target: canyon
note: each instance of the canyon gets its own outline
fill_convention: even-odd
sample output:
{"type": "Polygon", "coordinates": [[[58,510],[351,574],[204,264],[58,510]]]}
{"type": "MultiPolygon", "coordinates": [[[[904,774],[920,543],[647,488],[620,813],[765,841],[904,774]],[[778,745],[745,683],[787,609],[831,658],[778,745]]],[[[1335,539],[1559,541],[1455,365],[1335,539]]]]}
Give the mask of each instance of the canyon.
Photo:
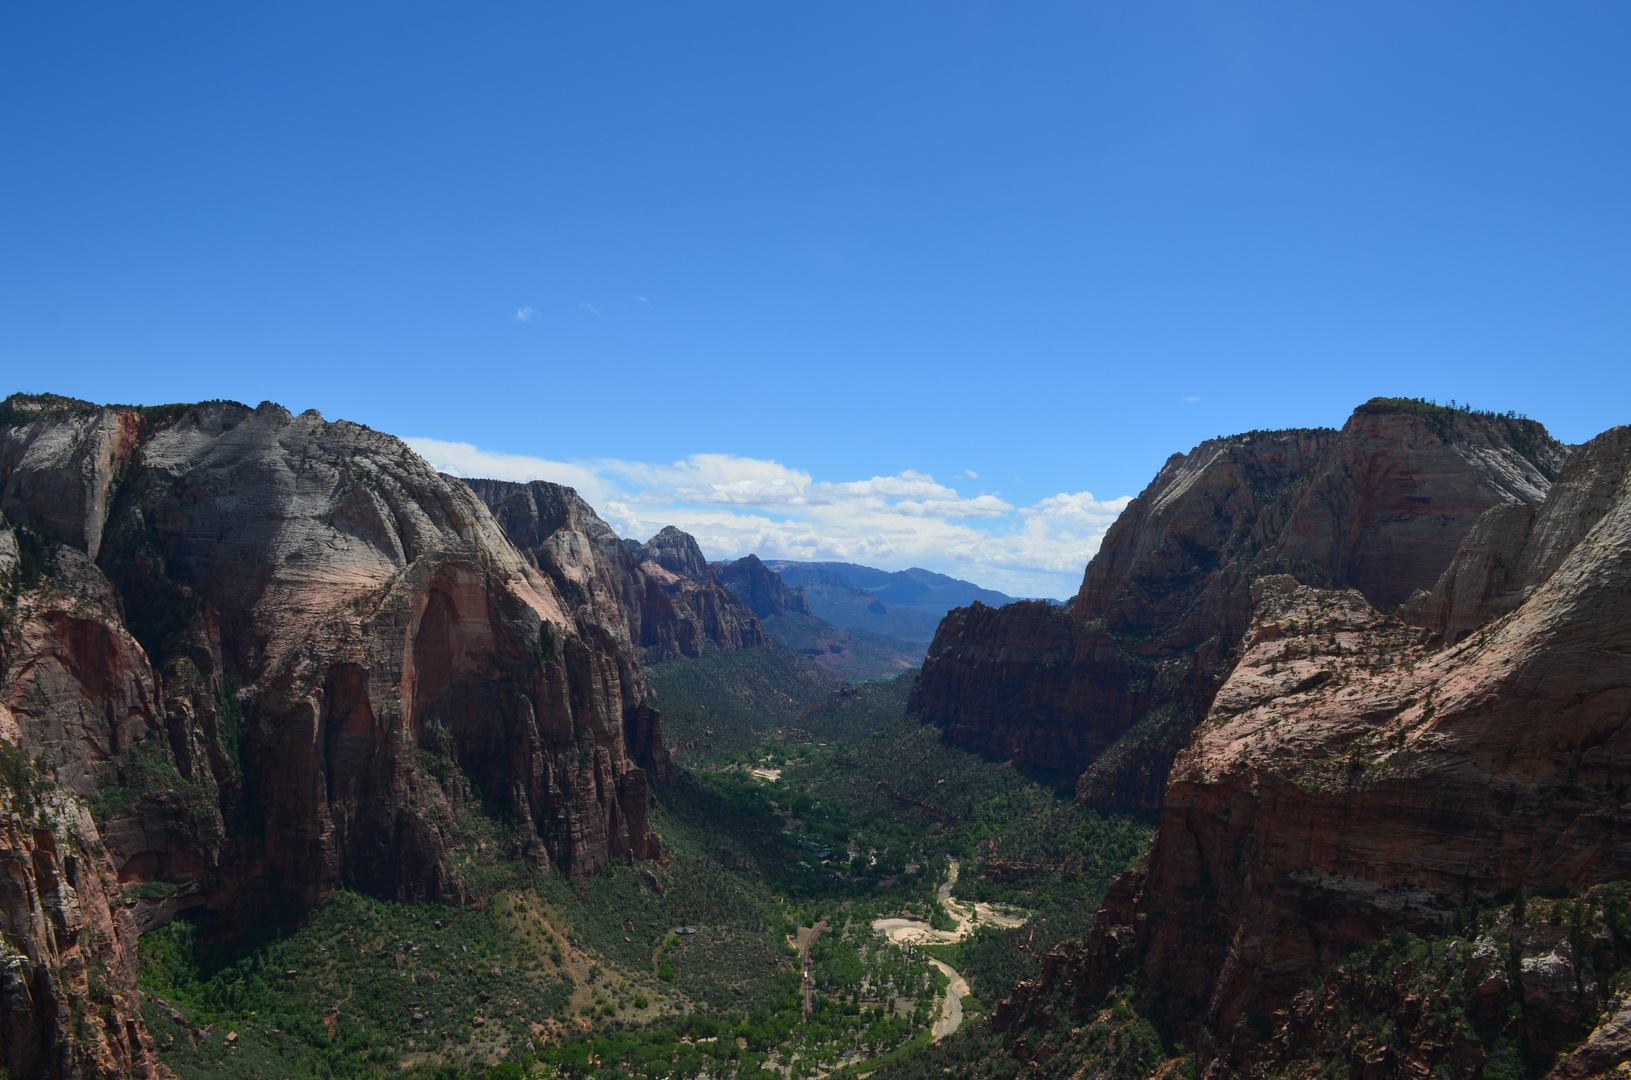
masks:
{"type": "MultiPolygon", "coordinates": [[[[1245,432],[1173,456],[1109,530],[1072,603],[968,604],[945,614],[918,677],[849,686],[838,673],[905,669],[910,659],[814,617],[808,596],[755,556],[710,564],[692,536],[670,526],[643,542],[620,537],[571,487],[445,476],[393,437],[344,421],[228,402],[137,408],[15,394],[0,404],[0,1057],[11,1077],[169,1076],[142,1009],[137,939],[190,926],[222,940],[258,925],[291,926],[337,894],[484,911],[499,861],[575,890],[594,880],[644,904],[675,882],[676,860],[743,912],[742,887],[770,872],[808,874],[792,896],[911,896],[919,866],[898,849],[889,874],[809,823],[939,846],[969,840],[958,888],[1034,890],[1037,918],[955,935],[957,972],[1019,970],[978,951],[985,932],[1025,952],[1055,888],[1086,898],[1076,930],[1050,932],[1028,977],[964,982],[952,997],[994,1006],[878,1072],[882,1080],[1007,1064],[1032,1076],[1426,1076],[1605,1076],[1631,1061],[1631,863],[1625,797],[1631,778],[1631,427],[1568,448],[1531,420],[1387,398],[1360,405],[1342,428],[1245,432]],[[1024,833],[1065,807],[1078,837],[1139,838],[1110,865],[1024,833]],[[682,732],[679,769],[665,744],[659,684],[682,732]],[[1018,815],[998,830],[972,791],[1018,815]],[[686,795],[691,834],[659,816],[686,795]],[[788,679],[817,683],[769,710],[788,679]]],[[[644,929],[620,909],[603,947],[640,959],[644,929]]],[[[933,901],[952,914],[992,909],[948,882],[933,901]]],[[[654,945],[657,984],[674,943],[654,945]]]]}
{"type": "MultiPolygon", "coordinates": [[[[1250,582],[1251,617],[1237,656],[1190,743],[1176,756],[1148,863],[1116,881],[1087,940],[1051,954],[1043,977],[1023,985],[998,1013],[1009,1032],[1055,1030],[1131,988],[1172,1037],[1197,1050],[1208,1076],[1296,1074],[1296,1052],[1317,1040],[1321,1019],[1377,993],[1364,980],[1317,983],[1357,950],[1405,933],[1432,939],[1471,919],[1469,951],[1447,955],[1456,987],[1478,988],[1473,1021],[1483,1016],[1540,1062],[1555,1059],[1555,1076],[1605,1076],[1631,1058],[1614,972],[1628,961],[1612,911],[1631,867],[1625,794],[1631,750],[1631,429],[1616,427],[1574,451],[1539,501],[1496,504],[1475,521],[1435,582],[1417,587],[1391,615],[1360,588],[1313,587],[1288,574],[1265,574],[1250,582]],[[1559,897],[1537,918],[1523,896],[1559,897]],[[1582,930],[1559,931],[1567,911],[1582,930]]],[[[1353,1066],[1365,1075],[1479,1075],[1486,1054],[1473,1030],[1443,1021],[1413,1034],[1401,1003],[1396,1038],[1353,1066]]],[[[1399,600],[1403,584],[1378,595],[1399,600]]]]}
{"type": "Polygon", "coordinates": [[[1172,762],[1211,703],[1250,624],[1250,581],[1270,573],[1288,573],[1308,585],[1354,587],[1374,605],[1393,608],[1435,583],[1481,515],[1494,507],[1539,505],[1569,453],[1533,421],[1377,399],[1359,407],[1340,431],[1307,429],[1250,433],[1207,441],[1186,454],[1175,454],[1111,526],[1068,609],[1031,601],[994,609],[978,604],[949,613],[934,636],[909,708],[956,742],[1015,761],[1077,774],[1077,798],[1107,811],[1160,809],[1172,762]]]}
{"type": "Polygon", "coordinates": [[[7,873],[0,882],[0,995],[6,1000],[0,1059],[12,1076],[163,1075],[136,1003],[134,940],[183,913],[208,925],[242,925],[321,904],[341,884],[382,897],[463,905],[479,898],[467,875],[487,857],[457,824],[475,806],[514,821],[515,857],[571,877],[591,874],[615,860],[661,860],[664,847],[648,823],[653,788],[674,778],[641,664],[765,641],[758,619],[717,583],[690,537],[669,529],[644,546],[624,544],[569,487],[467,482],[439,474],[397,439],[345,421],[225,402],[155,408],[105,407],[58,397],[14,395],[0,406],[0,574],[6,586],[0,664],[7,873]]]}

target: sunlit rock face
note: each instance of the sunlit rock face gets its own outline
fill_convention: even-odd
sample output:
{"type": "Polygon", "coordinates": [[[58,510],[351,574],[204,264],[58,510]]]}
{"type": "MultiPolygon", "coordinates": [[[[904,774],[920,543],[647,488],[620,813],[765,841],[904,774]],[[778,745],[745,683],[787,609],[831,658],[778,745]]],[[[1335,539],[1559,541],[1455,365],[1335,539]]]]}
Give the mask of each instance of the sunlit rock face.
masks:
{"type": "Polygon", "coordinates": [[[1028,763],[1080,774],[1078,797],[1102,809],[1153,810],[1161,805],[1171,764],[1227,675],[1251,617],[1250,582],[1266,574],[1288,573],[1307,585],[1353,587],[1371,603],[1392,608],[1434,585],[1475,523],[1491,507],[1537,505],[1569,454],[1535,422],[1377,401],[1358,408],[1343,429],[1256,432],[1210,441],[1171,459],[1109,529],[1068,612],[1033,603],[955,610],[941,623],[910,705],[926,721],[943,725],[949,739],[1028,763]]]}
{"type": "Polygon", "coordinates": [[[728,651],[764,644],[769,640],[752,609],[739,601],[719,583],[692,536],[669,526],[646,544],[621,539],[572,488],[543,481],[524,483],[476,479],[465,481],[488,506],[517,549],[553,581],[566,604],[607,629],[648,664],[701,655],[707,647],[728,651]]]}
{"type": "MultiPolygon", "coordinates": [[[[1148,867],[1113,887],[1088,943],[1055,963],[1052,978],[1091,1004],[1135,972],[1145,999],[1159,1002],[1170,1031],[1233,1069],[1258,1053],[1243,1016],[1276,1017],[1313,978],[1353,949],[1402,927],[1421,934],[1441,933],[1452,909],[1515,894],[1579,893],[1601,883],[1631,879],[1631,816],[1623,797],[1631,776],[1631,429],[1617,428],[1586,444],[1572,457],[1538,507],[1488,509],[1431,591],[1427,610],[1461,619],[1447,636],[1378,610],[1360,591],[1306,587],[1289,575],[1260,577],[1250,588],[1254,614],[1231,672],[1173,770],[1148,867]],[[1508,568],[1494,588],[1488,566],[1508,568]]],[[[1524,1039],[1540,1053],[1563,1050],[1585,994],[1602,990],[1569,965],[1569,949],[1550,957],[1538,946],[1521,964],[1524,1039]]],[[[1621,1003],[1605,1010],[1601,1027],[1557,1075],[1587,1076],[1631,1058],[1631,1032],[1621,1003]]],[[[1016,1018],[1041,991],[1031,986],[1007,1010],[1016,1018]]]]}
{"type": "MultiPolygon", "coordinates": [[[[52,842],[73,847],[83,871],[114,890],[102,903],[110,970],[129,969],[136,925],[154,926],[190,906],[245,920],[273,903],[318,904],[343,881],[379,895],[461,902],[469,896],[449,808],[476,789],[508,814],[526,858],[569,874],[591,873],[616,858],[656,858],[661,844],[648,827],[649,785],[671,769],[621,608],[568,601],[555,579],[515,545],[469,485],[439,474],[393,436],[265,403],[255,410],[231,402],[137,410],[16,396],[0,405],[0,568],[8,599],[0,632],[0,742],[51,771],[50,796],[79,808],[52,842]],[[180,886],[162,908],[120,905],[118,887],[156,879],[180,886]]],[[[30,978],[6,983],[30,1019],[4,1045],[50,1045],[55,990],[30,978]]],[[[22,883],[47,873],[34,856],[13,880],[9,917],[35,953],[55,947],[28,926],[50,885],[22,883]]],[[[138,1062],[146,1032],[134,1018],[128,1037],[85,1052],[138,1062]]],[[[9,827],[37,848],[47,843],[13,801],[9,827]]]]}

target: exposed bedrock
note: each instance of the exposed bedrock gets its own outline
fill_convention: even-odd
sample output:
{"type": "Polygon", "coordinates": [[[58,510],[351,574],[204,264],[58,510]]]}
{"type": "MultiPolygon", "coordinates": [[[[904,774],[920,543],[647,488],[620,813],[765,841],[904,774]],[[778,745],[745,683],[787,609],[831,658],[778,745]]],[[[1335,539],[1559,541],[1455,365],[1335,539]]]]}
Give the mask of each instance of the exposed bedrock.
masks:
{"type": "MultiPolygon", "coordinates": [[[[1132,971],[1178,1037],[1224,1055],[1243,1016],[1272,1016],[1333,961],[1399,927],[1436,933],[1453,907],[1522,890],[1532,894],[1631,879],[1631,811],[1623,801],[1631,772],[1631,431],[1620,427],[1583,446],[1533,515],[1528,544],[1506,549],[1509,566],[1535,568],[1508,581],[1524,599],[1452,644],[1375,609],[1358,590],[1311,589],[1288,576],[1266,576],[1253,584],[1254,615],[1238,662],[1174,768],[1148,868],[1113,887],[1086,946],[1055,963],[1055,981],[1069,979],[1083,1002],[1095,1002],[1132,971]]],[[[1514,512],[1501,506],[1490,510],[1436,586],[1451,611],[1470,611],[1489,596],[1487,577],[1467,572],[1514,512]]],[[[1524,1029],[1530,1045],[1550,1054],[1563,1043],[1547,1026],[1546,992],[1525,985],[1524,1029]]],[[[1610,1008],[1589,1054],[1631,1053],[1622,1016],[1610,1008]]],[[[1569,995],[1587,984],[1566,972],[1569,995]]],[[[1023,1000],[1007,1006],[1010,1019],[1023,1012],[1023,1000]]]]}
{"type": "Polygon", "coordinates": [[[465,481],[488,506],[517,549],[554,582],[564,602],[634,649],[640,660],[649,663],[699,656],[706,647],[729,651],[769,641],[752,610],[734,599],[715,577],[692,536],[668,526],[645,545],[621,539],[572,488],[543,481],[520,483],[480,479],[465,481]]]}
{"type": "MultiPolygon", "coordinates": [[[[141,1017],[136,975],[138,927],[125,906],[92,818],[83,802],[52,782],[49,771],[37,770],[10,741],[0,744],[4,767],[0,772],[0,1064],[11,1077],[169,1077],[141,1017]]],[[[5,708],[0,707],[0,729],[6,726],[5,708]]]]}
{"type": "Polygon", "coordinates": [[[803,587],[788,587],[778,573],[765,566],[757,555],[751,554],[733,562],[709,564],[720,583],[761,619],[788,613],[807,616],[811,614],[803,587]]]}
{"type": "Polygon", "coordinates": [[[911,699],[911,710],[946,729],[949,738],[1032,764],[1079,772],[1078,798],[1105,809],[1152,810],[1160,807],[1170,766],[1227,675],[1250,620],[1250,583],[1265,574],[1286,573],[1309,585],[1355,588],[1372,603],[1389,608],[1434,585],[1479,517],[1493,506],[1539,504],[1568,453],[1535,422],[1376,400],[1356,410],[1343,429],[1260,432],[1213,440],[1172,458],[1110,528],[1068,612],[1033,603],[959,609],[942,621],[911,699]]]}
{"type": "MultiPolygon", "coordinates": [[[[7,587],[18,603],[7,621],[0,690],[17,746],[53,766],[66,790],[95,804],[117,879],[132,884],[157,877],[182,884],[181,902],[243,912],[275,892],[298,903],[318,903],[343,880],[382,894],[459,901],[467,895],[452,858],[460,844],[445,827],[450,804],[476,790],[511,816],[531,854],[572,874],[590,873],[617,857],[652,858],[661,848],[648,827],[648,784],[671,769],[620,603],[574,594],[571,577],[539,570],[466,483],[439,475],[397,439],[348,423],[225,402],[138,410],[19,396],[6,400],[0,434],[0,487],[9,519],[7,587]]],[[[564,538],[591,549],[592,510],[564,538]]],[[[549,569],[582,571],[594,562],[592,549],[576,565],[563,556],[549,569]]]]}

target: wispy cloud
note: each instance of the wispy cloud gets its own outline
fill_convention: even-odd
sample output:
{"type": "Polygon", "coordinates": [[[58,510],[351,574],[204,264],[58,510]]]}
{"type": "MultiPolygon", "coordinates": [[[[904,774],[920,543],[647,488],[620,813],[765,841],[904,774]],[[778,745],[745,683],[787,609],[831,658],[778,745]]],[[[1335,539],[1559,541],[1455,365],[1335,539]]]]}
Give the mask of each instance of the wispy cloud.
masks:
{"type": "Polygon", "coordinates": [[[613,496],[616,490],[606,486],[594,468],[580,464],[556,462],[530,456],[504,454],[481,450],[469,443],[415,437],[403,440],[418,454],[440,471],[463,477],[496,479],[520,482],[543,480],[574,487],[591,502],[613,496]]]}
{"type": "Polygon", "coordinates": [[[1201,397],[1192,395],[1190,396],[1186,396],[1180,399],[1184,403],[1196,403],[1200,401],[1201,397]]]}
{"type": "Polygon", "coordinates": [[[523,322],[530,322],[535,321],[538,316],[536,309],[530,305],[525,305],[516,310],[515,317],[516,321],[523,322]]]}
{"type": "Polygon", "coordinates": [[[596,315],[600,314],[599,308],[590,303],[585,301],[578,304],[578,309],[590,315],[596,315]]]}
{"type": "Polygon", "coordinates": [[[693,534],[711,559],[730,559],[754,552],[764,558],[852,561],[893,569],[920,565],[1019,595],[1071,596],[1077,589],[1083,567],[1129,498],[1098,500],[1089,491],[1064,492],[1020,508],[993,492],[963,492],[915,470],[857,480],[826,481],[780,462],[722,454],[696,454],[668,464],[613,459],[570,462],[486,451],[467,443],[413,437],[406,442],[437,468],[457,475],[515,480],[544,479],[576,487],[618,531],[643,540],[671,523],[693,534]]]}
{"type": "Polygon", "coordinates": [[[649,305],[649,299],[643,296],[634,295],[629,298],[633,301],[643,305],[649,305]]]}

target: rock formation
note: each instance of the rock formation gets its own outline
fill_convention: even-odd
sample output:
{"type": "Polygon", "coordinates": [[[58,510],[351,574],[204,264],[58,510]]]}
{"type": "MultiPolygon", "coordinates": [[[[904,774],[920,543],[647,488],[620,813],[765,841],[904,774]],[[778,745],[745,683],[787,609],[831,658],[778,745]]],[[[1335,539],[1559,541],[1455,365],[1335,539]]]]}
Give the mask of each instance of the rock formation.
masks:
{"type": "Polygon", "coordinates": [[[705,642],[727,651],[769,643],[769,639],[752,611],[720,585],[693,537],[670,525],[644,544],[625,539],[626,546],[639,562],[640,567],[677,612],[674,643],[652,651],[651,661],[700,656],[705,642]]]}
{"type": "MultiPolygon", "coordinates": [[[[1431,624],[1424,629],[1378,611],[1358,590],[1311,589],[1289,576],[1266,576],[1252,584],[1253,616],[1238,662],[1173,770],[1149,866],[1113,887],[1086,946],[1054,963],[1053,981],[1067,981],[1089,1009],[1131,971],[1146,1002],[1158,1002],[1171,1034],[1218,1061],[1218,1075],[1242,1074],[1268,1035],[1245,1019],[1281,1016],[1311,980],[1357,947],[1397,931],[1441,932],[1451,910],[1515,895],[1574,893],[1631,877],[1631,817],[1624,796],[1631,770],[1631,431],[1619,427],[1586,444],[1568,462],[1540,506],[1487,510],[1417,613],[1431,624]]],[[[1570,946],[1551,922],[1519,934],[1515,912],[1506,927],[1521,988],[1520,1034],[1535,1053],[1551,1055],[1568,1046],[1576,1019],[1603,1007],[1589,933],[1570,946]]],[[[1594,1075],[1594,1064],[1631,1060],[1623,1003],[1607,1010],[1602,1027],[1558,1075],[1594,1075]]],[[[1032,986],[1006,1007],[1009,1025],[1021,1025],[1032,986]]],[[[1424,1069],[1451,1051],[1448,1043],[1424,1050],[1424,1069]]]]}
{"type": "MultiPolygon", "coordinates": [[[[0,963],[0,1061],[9,1076],[169,1077],[141,1018],[136,978],[137,925],[127,909],[88,807],[17,749],[14,740],[0,741],[0,963]]],[[[7,709],[0,705],[0,740],[11,724],[7,709]]]]}
{"type": "Polygon", "coordinates": [[[562,496],[548,512],[571,527],[538,536],[553,562],[522,554],[468,485],[439,475],[398,440],[351,423],[223,402],[139,410],[17,395],[0,405],[0,508],[14,525],[0,530],[0,568],[7,600],[0,612],[0,749],[52,772],[33,821],[8,764],[6,942],[2,1049],[13,1076],[35,1075],[52,1053],[69,1055],[85,1069],[145,1074],[149,1041],[134,1006],[134,934],[193,906],[231,922],[321,901],[343,882],[382,896],[462,902],[471,896],[460,870],[470,856],[452,823],[483,802],[515,822],[515,856],[577,876],[617,858],[656,858],[661,845],[648,826],[649,783],[670,769],[618,593],[573,592],[605,548],[594,517],[562,496]],[[99,1015],[94,1032],[58,1046],[80,1000],[99,1015]],[[162,880],[175,890],[161,905],[141,899],[140,885],[162,880]],[[113,972],[111,982],[82,987],[86,964],[113,972]]]}
{"type": "Polygon", "coordinates": [[[1309,585],[1353,587],[1374,604],[1392,608],[1435,583],[1476,521],[1491,507],[1539,503],[1568,453],[1534,422],[1379,399],[1358,408],[1342,430],[1256,432],[1208,442],[1172,458],[1110,528],[1068,612],[1038,603],[957,609],[943,620],[911,698],[911,711],[946,728],[947,738],[1019,761],[1081,773],[1077,796],[1100,808],[1146,810],[1159,808],[1171,762],[1210,703],[1250,622],[1250,582],[1266,574],[1287,572],[1309,585]]]}
{"type": "Polygon", "coordinates": [[[515,546],[538,568],[550,577],[566,602],[595,622],[610,629],[647,664],[700,655],[706,646],[728,651],[766,643],[766,635],[752,612],[719,584],[693,538],[670,525],[645,545],[621,539],[572,488],[539,480],[524,484],[473,478],[464,482],[486,503],[515,546]]]}
{"type": "Polygon", "coordinates": [[[748,606],[761,620],[788,613],[806,615],[811,614],[803,588],[789,588],[779,575],[764,565],[756,555],[750,554],[743,558],[730,563],[715,563],[710,565],[720,583],[740,601],[748,606]]]}

